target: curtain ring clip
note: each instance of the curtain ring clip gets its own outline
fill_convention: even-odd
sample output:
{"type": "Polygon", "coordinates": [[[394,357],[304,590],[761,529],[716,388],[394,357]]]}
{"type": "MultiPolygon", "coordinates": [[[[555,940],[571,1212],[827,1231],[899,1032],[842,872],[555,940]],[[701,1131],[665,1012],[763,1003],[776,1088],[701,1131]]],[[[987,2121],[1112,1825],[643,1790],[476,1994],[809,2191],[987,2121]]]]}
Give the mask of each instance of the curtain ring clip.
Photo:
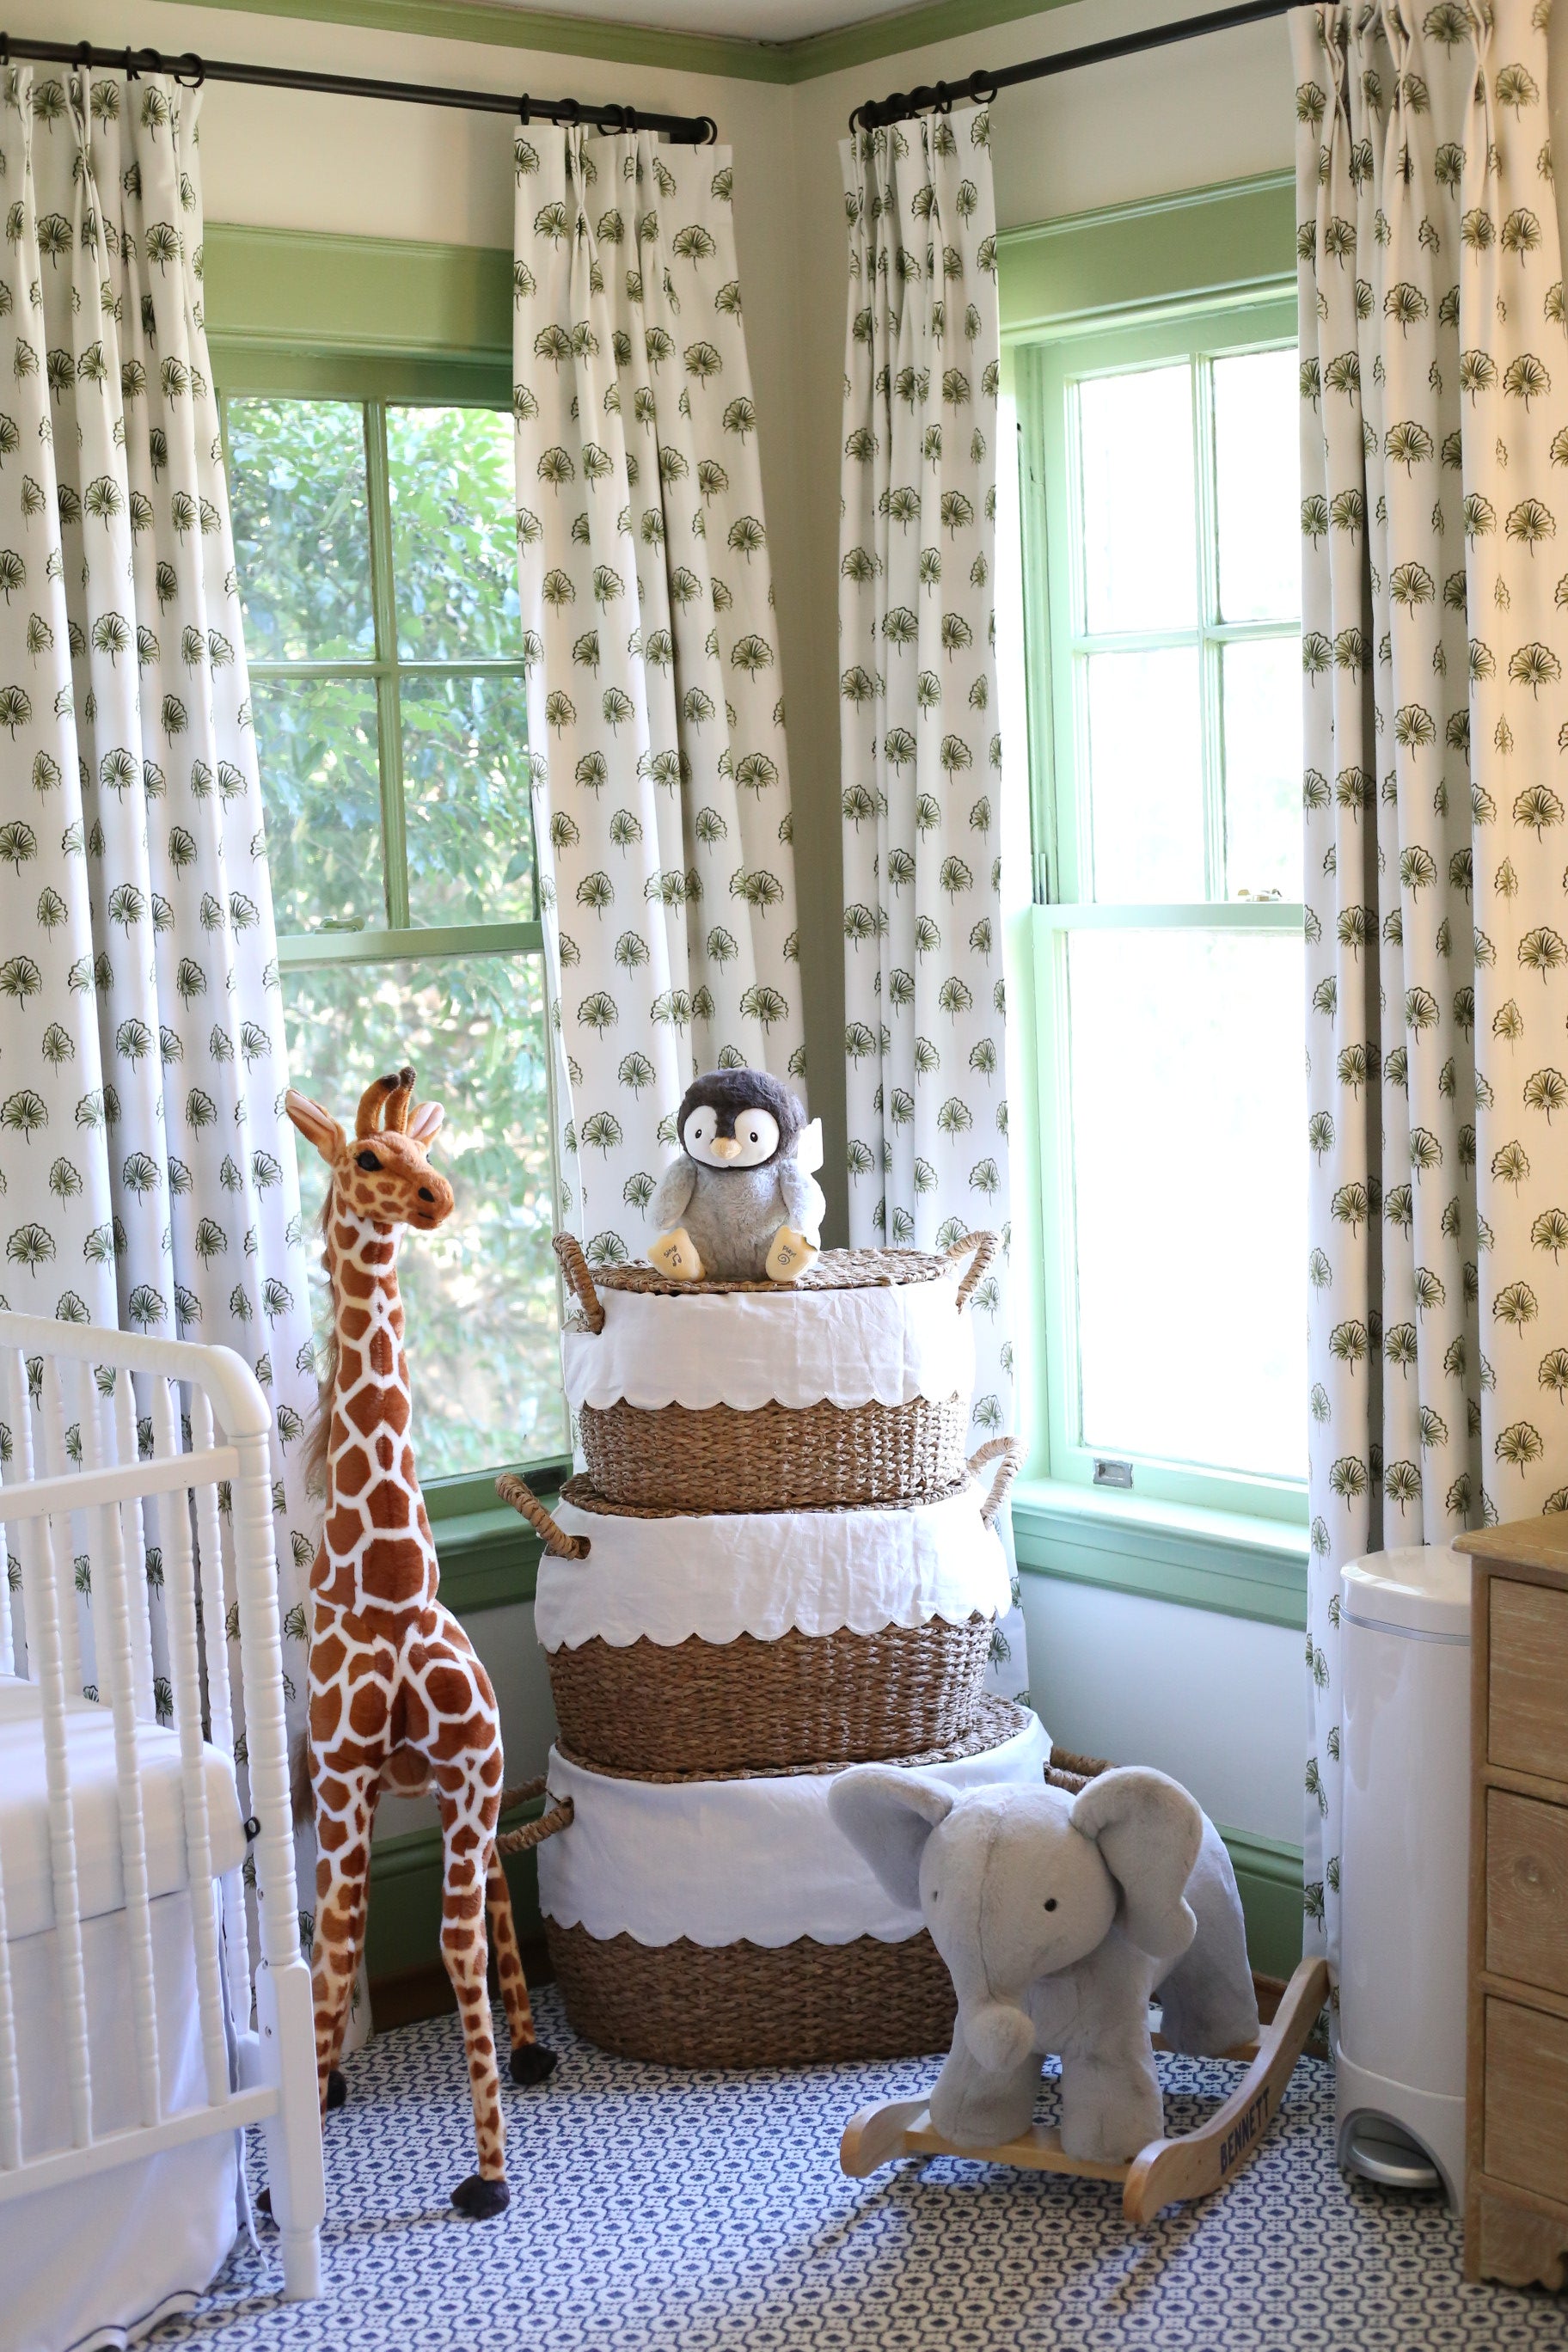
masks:
{"type": "Polygon", "coordinates": [[[195,52],[186,52],[174,61],[171,69],[177,86],[189,91],[196,91],[204,87],[205,76],[205,64],[195,52]],[[185,79],[190,74],[194,79],[185,79]]]}
{"type": "Polygon", "coordinates": [[[136,63],[136,54],[133,48],[128,46],[125,52],[123,69],[128,84],[140,78],[139,70],[136,63]]]}
{"type": "Polygon", "coordinates": [[[521,126],[525,129],[531,127],[531,103],[529,94],[525,91],[521,98],[519,105],[519,118],[521,126]]]}
{"type": "Polygon", "coordinates": [[[582,119],[582,109],[580,103],[574,99],[567,99],[557,102],[553,111],[553,119],[557,125],[564,127],[578,127],[582,119]]]}

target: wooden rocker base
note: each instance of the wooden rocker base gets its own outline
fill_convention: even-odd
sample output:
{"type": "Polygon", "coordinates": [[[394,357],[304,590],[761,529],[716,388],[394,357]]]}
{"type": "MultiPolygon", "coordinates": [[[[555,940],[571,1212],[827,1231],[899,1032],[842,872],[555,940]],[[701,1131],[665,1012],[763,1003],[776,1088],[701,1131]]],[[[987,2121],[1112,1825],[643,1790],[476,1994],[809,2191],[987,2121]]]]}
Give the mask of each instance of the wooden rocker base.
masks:
{"type": "Polygon", "coordinates": [[[1076,2158],[1064,2153],[1057,2129],[1039,2126],[1003,2146],[976,2147],[954,2145],[933,2131],[926,2100],[881,2101],[860,2110],[847,2126],[840,2147],[841,2169],[851,2178],[863,2178],[901,2157],[947,2156],[1123,2184],[1124,2216],[1132,2227],[1146,2225],[1164,2206],[1209,2195],[1226,2183],[1257,2149],[1278,2112],[1279,2100],[1330,1992],[1327,1965],[1321,1958],[1300,1961],[1283,1993],[1277,2013],[1256,2045],[1225,2054],[1249,2061],[1248,2071],[1234,2094],[1196,2131],[1152,2142],[1130,2163],[1076,2158]]]}

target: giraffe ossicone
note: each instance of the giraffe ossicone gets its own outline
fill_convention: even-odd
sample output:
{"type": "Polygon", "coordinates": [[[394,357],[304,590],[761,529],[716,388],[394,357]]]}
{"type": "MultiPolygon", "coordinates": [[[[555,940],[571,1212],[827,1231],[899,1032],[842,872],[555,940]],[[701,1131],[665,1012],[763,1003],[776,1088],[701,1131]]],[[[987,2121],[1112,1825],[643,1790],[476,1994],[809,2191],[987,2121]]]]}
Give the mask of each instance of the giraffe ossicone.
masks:
{"type": "Polygon", "coordinates": [[[404,1230],[434,1231],[453,1211],[453,1189],[427,1158],[444,1115],[439,1105],[415,1102],[415,1072],[406,1066],[374,1081],[361,1098],[352,1135],[321,1105],[291,1089],[285,1103],[292,1125],[318,1150],[331,1173],[321,1227],[333,1308],[333,1346],[315,1445],[325,1480],[322,1538],[313,1563],[308,1742],[318,1850],[313,1979],[318,2068],[323,2113],[338,2063],[366,1927],[371,1835],[380,1794],[431,1795],[439,1810],[444,1845],[442,1953],[464,2026],[479,2168],[452,2192],[454,2205],[479,2219],[508,2204],[500,2081],[487,1987],[487,1908],[512,2047],[510,2072],[519,2084],[544,2081],[555,2058],[537,2043],[506,1881],[495,1843],[504,1780],[499,1717],[492,1685],[461,1626],[439,1601],[437,1555],[415,1465],[410,1386],[395,1260],[404,1230]]]}

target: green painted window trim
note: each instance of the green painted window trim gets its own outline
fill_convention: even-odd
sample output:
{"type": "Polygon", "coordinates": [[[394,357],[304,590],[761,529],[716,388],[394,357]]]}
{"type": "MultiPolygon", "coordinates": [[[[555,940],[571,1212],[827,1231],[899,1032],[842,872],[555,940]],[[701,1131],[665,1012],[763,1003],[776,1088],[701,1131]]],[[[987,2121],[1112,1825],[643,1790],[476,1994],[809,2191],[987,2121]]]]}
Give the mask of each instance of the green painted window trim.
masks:
{"type": "MultiPolygon", "coordinates": [[[[503,5],[503,0],[195,0],[193,5],[364,27],[738,79],[792,85],[935,43],[971,37],[994,26],[1048,13],[1069,0],[935,0],[797,39],[775,42],[684,32],[503,5]]],[[[864,95],[886,96],[880,88],[864,95]]]]}
{"type": "Polygon", "coordinates": [[[1287,1980],[1302,1956],[1304,1860],[1301,1847],[1216,1824],[1233,1863],[1245,1921],[1249,1964],[1256,1973],[1287,1980]]]}
{"type": "Polygon", "coordinates": [[[1178,1504],[1045,1478],[1021,1478],[1012,1489],[1011,1508],[1019,1570],[1303,1632],[1306,1624],[1309,1539],[1307,1530],[1259,1515],[1178,1504]]]}
{"type": "Polygon", "coordinates": [[[512,256],[502,249],[212,223],[205,230],[203,254],[204,310],[216,383],[227,396],[272,394],[359,400],[466,402],[505,408],[512,392],[512,256]]]}
{"type": "Polygon", "coordinates": [[[1293,173],[1281,172],[999,232],[998,241],[999,304],[1005,339],[1097,329],[1107,317],[1156,314],[1167,305],[1189,306],[1197,299],[1230,304],[1295,288],[1295,187],[1293,173]]]}
{"type": "MultiPolygon", "coordinates": [[[[1298,908],[1226,901],[1203,909],[1037,903],[1011,919],[1009,933],[1025,1100],[1015,1246],[1037,1323],[1028,1337],[1035,1402],[1027,1478],[1015,1488],[1013,1514],[1021,1569],[1297,1630],[1305,1625],[1307,1543],[1305,1494],[1295,1483],[1220,1478],[1170,1468],[1154,1493],[1114,1494],[1043,1474],[1069,1465],[1058,1401],[1068,1395],[1068,1336],[1046,1299],[1065,1295],[1058,1256],[1066,1230],[1056,1138],[1063,1131],[1065,1062],[1058,1048],[1062,959],[1069,928],[1142,922],[1272,929],[1300,923],[1298,908]]],[[[1053,598],[1047,514],[1051,479],[1041,415],[1043,383],[1085,356],[1072,347],[1087,333],[1116,358],[1191,347],[1196,322],[1212,345],[1281,339],[1294,331],[1294,186],[1289,174],[1276,174],[1006,232],[999,240],[999,280],[1008,376],[1018,395],[1031,789],[1037,902],[1061,899],[1052,792],[1056,757],[1051,698],[1053,598]]],[[[1089,1456],[1070,1465],[1086,1479],[1089,1456]]]]}

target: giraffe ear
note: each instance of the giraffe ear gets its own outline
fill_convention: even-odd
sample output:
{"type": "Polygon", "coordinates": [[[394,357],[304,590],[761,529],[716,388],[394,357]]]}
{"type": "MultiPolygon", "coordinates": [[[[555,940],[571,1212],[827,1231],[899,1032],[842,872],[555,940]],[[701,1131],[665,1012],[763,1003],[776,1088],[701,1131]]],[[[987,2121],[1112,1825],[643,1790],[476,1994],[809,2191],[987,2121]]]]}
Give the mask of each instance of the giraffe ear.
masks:
{"type": "Polygon", "coordinates": [[[302,1136],[313,1144],[329,1166],[335,1163],[345,1140],[342,1129],[335,1118],[315,1101],[290,1087],[285,1096],[285,1108],[289,1119],[302,1136]]]}
{"type": "Polygon", "coordinates": [[[443,1107],[433,1102],[416,1106],[410,1118],[407,1131],[410,1138],[427,1145],[433,1140],[444,1123],[445,1115],[443,1107]]]}

